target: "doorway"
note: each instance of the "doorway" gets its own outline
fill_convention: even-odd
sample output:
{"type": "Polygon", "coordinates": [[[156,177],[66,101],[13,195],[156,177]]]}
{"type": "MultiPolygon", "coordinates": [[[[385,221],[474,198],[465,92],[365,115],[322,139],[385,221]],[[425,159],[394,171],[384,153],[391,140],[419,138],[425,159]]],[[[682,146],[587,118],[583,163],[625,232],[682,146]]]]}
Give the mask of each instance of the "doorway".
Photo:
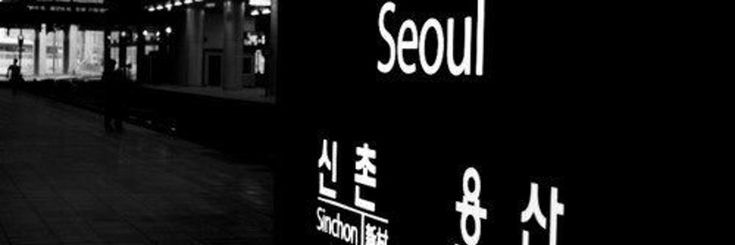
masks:
{"type": "Polygon", "coordinates": [[[207,51],[205,54],[205,82],[206,86],[221,86],[222,72],[222,63],[221,65],[222,57],[221,52],[211,51],[207,51]]]}

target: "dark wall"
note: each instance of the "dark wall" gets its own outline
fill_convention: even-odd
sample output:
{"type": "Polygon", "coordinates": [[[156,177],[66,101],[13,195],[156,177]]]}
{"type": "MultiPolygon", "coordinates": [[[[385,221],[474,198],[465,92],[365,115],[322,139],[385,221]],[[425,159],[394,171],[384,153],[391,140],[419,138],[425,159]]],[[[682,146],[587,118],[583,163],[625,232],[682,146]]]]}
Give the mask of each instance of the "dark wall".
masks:
{"type": "MultiPolygon", "coordinates": [[[[563,226],[560,245],[581,241],[577,235],[587,231],[582,224],[583,212],[591,211],[585,198],[587,176],[585,162],[600,150],[596,145],[606,132],[594,117],[602,109],[589,100],[577,79],[574,54],[562,51],[572,43],[565,36],[568,31],[535,15],[539,9],[488,1],[486,21],[485,68],[483,76],[453,77],[442,67],[437,75],[415,74],[399,74],[397,65],[390,74],[378,73],[375,62],[385,59],[386,48],[378,33],[378,10],[385,1],[344,3],[335,1],[317,6],[293,2],[281,3],[279,26],[280,79],[279,90],[288,119],[289,138],[277,177],[277,227],[282,245],[304,240],[314,244],[329,244],[332,238],[316,231],[315,207],[322,205],[317,200],[317,161],[321,152],[321,139],[335,140],[339,142],[340,184],[341,201],[351,203],[356,146],[366,142],[377,149],[378,189],[373,196],[378,204],[377,213],[390,218],[391,244],[452,244],[460,241],[459,216],[454,210],[454,202],[460,200],[462,173],[471,166],[480,170],[483,183],[483,207],[489,207],[490,218],[484,222],[482,244],[520,244],[520,212],[526,203],[531,182],[541,183],[546,198],[551,185],[560,188],[562,201],[568,204],[570,214],[561,218],[563,226]],[[309,13],[309,25],[318,28],[303,30],[305,13],[309,13]]],[[[457,37],[462,31],[461,19],[465,16],[475,16],[475,1],[444,2],[418,1],[395,1],[398,6],[389,27],[395,38],[402,19],[413,18],[419,26],[429,17],[437,17],[443,27],[447,17],[455,17],[457,37]]],[[[608,164],[601,159],[598,166],[608,164]]]]}

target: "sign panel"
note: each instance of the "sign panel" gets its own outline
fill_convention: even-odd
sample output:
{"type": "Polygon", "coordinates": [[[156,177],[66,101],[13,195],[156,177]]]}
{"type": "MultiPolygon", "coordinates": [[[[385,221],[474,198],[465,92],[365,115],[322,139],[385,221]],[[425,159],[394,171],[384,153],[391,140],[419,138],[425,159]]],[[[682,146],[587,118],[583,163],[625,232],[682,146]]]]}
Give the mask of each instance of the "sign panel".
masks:
{"type": "Polygon", "coordinates": [[[279,243],[338,244],[368,245],[379,244],[551,244],[571,244],[577,241],[571,234],[580,233],[579,215],[591,209],[579,194],[587,191],[583,180],[569,174],[584,152],[571,153],[586,148],[572,125],[558,118],[575,118],[562,101],[569,92],[548,86],[552,81],[542,79],[546,68],[521,60],[537,50],[518,41],[528,37],[509,35],[516,26],[505,21],[502,10],[492,0],[468,0],[445,2],[410,0],[382,1],[362,3],[332,3],[340,8],[326,10],[300,3],[280,3],[278,51],[281,55],[279,85],[288,119],[283,127],[289,129],[284,155],[288,156],[279,166],[276,184],[276,226],[279,243]],[[324,12],[310,17],[314,23],[344,22],[348,25],[324,30],[324,38],[305,38],[299,34],[300,13],[324,12]]]}

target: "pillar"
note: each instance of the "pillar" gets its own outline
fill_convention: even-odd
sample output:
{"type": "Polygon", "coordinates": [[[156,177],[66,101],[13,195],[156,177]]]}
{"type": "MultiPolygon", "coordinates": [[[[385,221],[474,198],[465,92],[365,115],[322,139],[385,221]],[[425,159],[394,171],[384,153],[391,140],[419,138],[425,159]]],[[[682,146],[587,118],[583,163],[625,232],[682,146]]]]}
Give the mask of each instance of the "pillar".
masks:
{"type": "Polygon", "coordinates": [[[39,27],[34,28],[34,35],[33,56],[33,65],[34,63],[33,74],[38,77],[39,71],[39,53],[40,49],[39,47],[40,37],[39,33],[40,33],[39,27]]]}
{"type": "Polygon", "coordinates": [[[202,8],[196,7],[190,5],[186,10],[186,18],[184,34],[185,36],[185,44],[184,52],[186,52],[186,57],[185,70],[186,74],[185,78],[187,86],[203,86],[203,81],[202,76],[203,62],[204,16],[204,11],[202,8]]]}
{"type": "Polygon", "coordinates": [[[128,39],[131,34],[126,31],[128,30],[121,30],[119,35],[118,52],[119,57],[118,58],[118,67],[122,67],[126,65],[127,49],[128,39]],[[122,34],[125,33],[124,35],[122,34]]]}
{"type": "Polygon", "coordinates": [[[70,61],[70,48],[69,50],[70,42],[70,26],[68,25],[64,27],[63,48],[63,63],[62,70],[63,74],[68,74],[70,61]]]}
{"type": "Polygon", "coordinates": [[[65,50],[68,50],[69,54],[66,56],[67,58],[65,62],[67,63],[65,73],[70,74],[74,74],[77,69],[77,66],[79,58],[79,54],[80,46],[78,42],[79,32],[78,25],[70,25],[66,34],[65,40],[69,40],[64,44],[68,46],[65,50]]]}
{"type": "Polygon", "coordinates": [[[242,20],[243,22],[245,11],[245,2],[241,0],[225,0],[223,3],[224,30],[223,57],[222,59],[223,73],[222,81],[223,89],[232,90],[242,88],[242,73],[243,33],[242,20]]]}
{"type": "Polygon", "coordinates": [[[59,69],[58,60],[58,49],[57,51],[58,45],[58,37],[60,30],[54,27],[53,32],[52,46],[54,47],[54,51],[52,54],[52,59],[51,74],[57,74],[59,69]]]}
{"type": "Polygon", "coordinates": [[[271,3],[270,26],[269,39],[268,41],[272,51],[270,57],[266,57],[266,67],[265,73],[267,81],[266,95],[276,95],[278,77],[277,79],[278,71],[277,73],[278,64],[277,66],[278,56],[278,43],[279,39],[278,22],[279,4],[279,0],[272,0],[271,3]]]}
{"type": "Polygon", "coordinates": [[[136,41],[136,55],[135,59],[136,59],[137,68],[136,73],[137,71],[136,78],[137,82],[146,82],[151,79],[149,79],[147,71],[149,66],[145,60],[145,37],[143,34],[143,28],[139,27],[136,31],[138,39],[136,41]]]}
{"type": "Polygon", "coordinates": [[[23,35],[23,31],[22,27],[17,29],[19,30],[18,34],[18,38],[16,43],[14,44],[17,45],[18,45],[18,64],[21,68],[21,72],[22,74],[23,61],[24,47],[26,43],[27,42],[23,39],[19,39],[21,38],[25,38],[23,35]],[[24,43],[19,43],[19,42],[23,42],[24,43]]]}
{"type": "Polygon", "coordinates": [[[47,55],[46,28],[46,24],[42,24],[34,31],[36,32],[34,44],[34,75],[38,76],[45,75],[47,68],[47,55]]]}
{"type": "Polygon", "coordinates": [[[103,48],[103,72],[110,72],[112,71],[107,70],[107,63],[110,62],[111,57],[111,47],[110,40],[109,38],[111,34],[110,30],[106,28],[104,31],[103,48]]]}

